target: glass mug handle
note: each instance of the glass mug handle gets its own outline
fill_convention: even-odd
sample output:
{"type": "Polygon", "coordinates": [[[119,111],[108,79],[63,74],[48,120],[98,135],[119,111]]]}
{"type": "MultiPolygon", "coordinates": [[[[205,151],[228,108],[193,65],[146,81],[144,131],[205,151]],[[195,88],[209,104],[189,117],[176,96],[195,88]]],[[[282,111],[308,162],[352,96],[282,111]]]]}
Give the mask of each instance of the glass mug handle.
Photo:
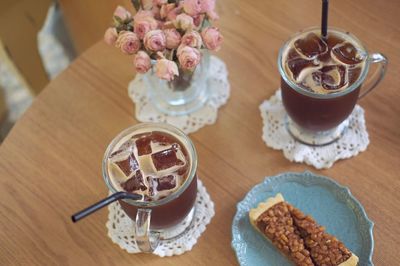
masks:
{"type": "Polygon", "coordinates": [[[151,213],[151,209],[138,209],[137,211],[135,225],[135,235],[136,243],[141,252],[151,253],[156,249],[159,243],[159,233],[151,231],[150,230],[151,213]]]}
{"type": "Polygon", "coordinates": [[[366,95],[374,89],[380,82],[383,78],[386,72],[388,61],[388,60],[383,54],[379,53],[374,53],[368,56],[367,63],[379,63],[378,67],[372,75],[365,83],[367,87],[364,92],[363,92],[359,95],[359,99],[363,98],[366,95]]]}

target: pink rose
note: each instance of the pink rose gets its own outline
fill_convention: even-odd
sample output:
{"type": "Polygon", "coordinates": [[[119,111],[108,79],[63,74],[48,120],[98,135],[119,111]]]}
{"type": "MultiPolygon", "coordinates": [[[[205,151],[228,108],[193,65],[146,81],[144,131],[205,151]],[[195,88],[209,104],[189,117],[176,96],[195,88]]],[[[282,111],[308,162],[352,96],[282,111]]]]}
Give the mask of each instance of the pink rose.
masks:
{"type": "Polygon", "coordinates": [[[181,41],[182,44],[195,48],[200,48],[202,45],[202,38],[200,34],[196,31],[189,31],[184,34],[181,41]]]}
{"type": "Polygon", "coordinates": [[[146,10],[151,10],[153,7],[153,0],[140,0],[143,6],[143,9],[146,10]]]}
{"type": "Polygon", "coordinates": [[[179,32],[175,29],[166,29],[163,31],[166,39],[166,47],[169,49],[176,49],[179,45],[181,42],[181,36],[179,32]]]}
{"type": "Polygon", "coordinates": [[[201,0],[201,12],[204,13],[212,11],[215,9],[215,0],[201,0]]]}
{"type": "Polygon", "coordinates": [[[134,62],[135,68],[137,72],[143,74],[147,72],[151,67],[151,60],[149,56],[146,52],[142,51],[139,51],[134,58],[134,62]]]}
{"type": "Polygon", "coordinates": [[[148,50],[153,52],[160,51],[164,50],[166,46],[166,39],[164,33],[160,30],[152,30],[147,33],[144,38],[144,45],[146,48],[148,50]]]}
{"type": "Polygon", "coordinates": [[[203,14],[193,17],[193,22],[196,28],[198,28],[201,24],[202,23],[205,16],[203,14]]]}
{"type": "Polygon", "coordinates": [[[114,45],[118,37],[118,34],[115,28],[113,27],[111,27],[107,29],[104,35],[104,41],[109,45],[114,45]]]}
{"type": "Polygon", "coordinates": [[[182,11],[183,7],[177,7],[173,9],[167,13],[167,20],[170,21],[175,21],[177,17],[182,11]]]}
{"type": "Polygon", "coordinates": [[[157,29],[164,29],[165,27],[166,22],[158,20],[157,23],[158,21],[158,25],[157,29]]]}
{"type": "Polygon", "coordinates": [[[212,10],[207,12],[207,16],[212,20],[218,20],[219,18],[219,16],[215,10],[212,10]]]}
{"type": "Polygon", "coordinates": [[[153,6],[160,6],[164,4],[167,4],[168,2],[168,0],[153,0],[153,6]]]}
{"type": "Polygon", "coordinates": [[[177,48],[177,53],[175,54],[179,57],[180,54],[184,47],[185,49],[186,45],[182,44],[177,48]]]}
{"type": "Polygon", "coordinates": [[[117,7],[114,12],[114,16],[119,17],[122,21],[126,21],[132,18],[132,16],[130,12],[125,9],[125,8],[121,6],[117,6],[117,7]]]}
{"type": "Polygon", "coordinates": [[[153,14],[151,10],[139,10],[135,15],[133,18],[135,19],[133,20],[142,20],[148,17],[153,17],[153,14]]]}
{"type": "Polygon", "coordinates": [[[154,18],[159,20],[160,18],[161,20],[160,11],[161,11],[159,6],[153,6],[151,10],[154,18]]]}
{"type": "Polygon", "coordinates": [[[171,3],[173,4],[166,4],[161,6],[160,11],[160,16],[162,19],[166,18],[169,13],[174,9],[175,9],[175,4],[171,3]]]}
{"type": "Polygon", "coordinates": [[[160,78],[165,80],[170,81],[174,79],[174,76],[179,76],[178,68],[175,62],[165,59],[159,59],[161,60],[157,60],[157,62],[155,66],[156,75],[160,78]]]}
{"type": "Polygon", "coordinates": [[[189,70],[194,70],[195,67],[199,64],[201,57],[200,51],[196,49],[189,46],[185,46],[180,49],[178,49],[178,59],[182,69],[189,70]]]}
{"type": "Polygon", "coordinates": [[[146,34],[147,33],[152,30],[154,30],[158,28],[158,24],[157,20],[153,17],[153,15],[152,11],[146,11],[140,10],[134,17],[134,32],[137,34],[140,39],[143,39],[146,34]]]}
{"type": "Polygon", "coordinates": [[[141,43],[138,37],[135,33],[128,31],[121,31],[119,34],[115,44],[116,47],[120,48],[123,53],[128,54],[133,54],[137,52],[140,49],[141,43]]]}
{"type": "Polygon", "coordinates": [[[184,0],[183,7],[184,11],[191,16],[196,16],[202,11],[202,7],[201,0],[184,0]]]}
{"type": "Polygon", "coordinates": [[[186,14],[182,13],[177,16],[174,22],[175,27],[179,29],[185,30],[185,31],[193,27],[194,26],[193,19],[192,17],[186,14]]]}
{"type": "Polygon", "coordinates": [[[223,36],[219,33],[219,29],[215,27],[206,27],[201,33],[202,39],[203,37],[203,42],[208,49],[214,51],[215,51],[219,50],[223,40],[223,36]]]}

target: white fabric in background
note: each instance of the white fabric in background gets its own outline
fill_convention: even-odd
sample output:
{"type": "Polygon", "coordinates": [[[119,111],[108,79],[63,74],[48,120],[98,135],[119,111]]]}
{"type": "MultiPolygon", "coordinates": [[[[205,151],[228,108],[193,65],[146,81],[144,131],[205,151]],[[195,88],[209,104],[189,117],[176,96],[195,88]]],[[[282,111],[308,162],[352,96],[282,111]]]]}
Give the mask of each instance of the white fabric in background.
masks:
{"type": "MultiPolygon", "coordinates": [[[[43,27],[38,34],[38,48],[46,71],[50,79],[52,79],[69,65],[74,54],[64,27],[61,16],[60,11],[56,8],[56,4],[52,4],[49,10],[43,27]]],[[[8,109],[8,115],[7,119],[9,123],[15,123],[18,119],[32,103],[33,99],[29,89],[25,83],[23,78],[9,58],[3,58],[8,55],[4,53],[0,58],[0,86],[4,91],[6,104],[8,109]]]]}
{"type": "Polygon", "coordinates": [[[73,48],[63,22],[61,12],[54,2],[50,7],[43,27],[37,37],[39,53],[42,59],[43,64],[49,78],[52,79],[65,69],[68,67],[74,56],[73,48]]]}
{"type": "Polygon", "coordinates": [[[9,65],[13,63],[9,59],[1,58],[0,56],[0,86],[4,91],[5,101],[7,106],[8,112],[8,122],[13,123],[20,117],[31,104],[33,98],[29,90],[13,65],[9,65]]]}

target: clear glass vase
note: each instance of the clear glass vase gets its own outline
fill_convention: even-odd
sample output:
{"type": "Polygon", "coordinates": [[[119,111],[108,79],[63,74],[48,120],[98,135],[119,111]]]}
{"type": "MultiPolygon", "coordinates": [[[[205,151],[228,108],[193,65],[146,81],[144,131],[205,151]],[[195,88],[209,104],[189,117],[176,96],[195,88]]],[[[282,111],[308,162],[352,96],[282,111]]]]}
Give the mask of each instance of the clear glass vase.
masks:
{"type": "Polygon", "coordinates": [[[152,103],[163,113],[176,116],[184,115],[192,113],[203,107],[208,98],[208,76],[210,57],[209,53],[205,50],[204,50],[199,64],[193,72],[190,72],[179,69],[179,76],[175,76],[175,80],[168,82],[157,77],[153,69],[150,70],[144,77],[145,84],[148,87],[149,97],[152,103]]]}

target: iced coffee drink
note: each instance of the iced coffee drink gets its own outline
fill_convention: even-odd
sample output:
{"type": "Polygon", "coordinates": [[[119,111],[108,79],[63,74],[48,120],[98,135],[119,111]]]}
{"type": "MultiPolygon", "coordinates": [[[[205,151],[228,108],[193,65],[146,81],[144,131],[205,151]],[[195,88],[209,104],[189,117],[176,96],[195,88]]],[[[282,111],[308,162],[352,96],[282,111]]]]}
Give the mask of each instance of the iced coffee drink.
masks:
{"type": "Polygon", "coordinates": [[[298,125],[306,129],[316,131],[323,131],[331,129],[339,125],[351,113],[358,98],[361,84],[354,86],[360,78],[366,64],[367,55],[354,37],[347,33],[338,31],[330,30],[326,39],[322,38],[319,29],[302,32],[288,42],[282,53],[281,62],[285,76],[281,81],[283,103],[291,119],[298,125]],[[299,90],[293,90],[294,85],[299,90]]]}
{"type": "Polygon", "coordinates": [[[151,210],[151,228],[164,228],[175,225],[184,219],[192,209],[196,198],[197,188],[196,165],[197,161],[192,144],[184,134],[177,131],[169,130],[170,126],[159,124],[143,124],[137,128],[124,133],[122,137],[117,138],[106,155],[105,160],[107,179],[113,191],[124,191],[141,195],[141,199],[134,202],[121,200],[120,203],[125,212],[135,221],[138,207],[144,207],[151,210]]]}

